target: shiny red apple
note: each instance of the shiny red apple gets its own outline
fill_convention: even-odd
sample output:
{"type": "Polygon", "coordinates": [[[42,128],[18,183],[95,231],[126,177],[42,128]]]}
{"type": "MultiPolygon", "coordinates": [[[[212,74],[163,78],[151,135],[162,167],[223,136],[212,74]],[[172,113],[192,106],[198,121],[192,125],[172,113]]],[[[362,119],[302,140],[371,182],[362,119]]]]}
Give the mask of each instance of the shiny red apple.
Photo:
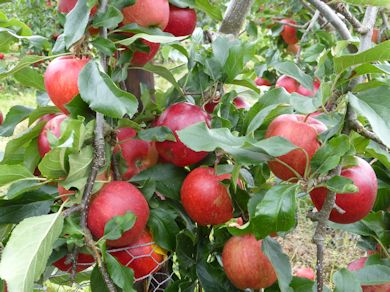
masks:
{"type": "Polygon", "coordinates": [[[230,174],[217,176],[213,168],[205,168],[201,167],[193,170],[186,177],[181,188],[181,200],[184,208],[192,220],[201,225],[215,225],[224,223],[232,218],[233,208],[231,199],[227,187],[221,182],[226,179],[230,179],[230,174]]]}
{"type": "Polygon", "coordinates": [[[250,108],[250,104],[244,99],[241,97],[240,96],[236,97],[233,101],[233,103],[237,109],[243,109],[248,110],[250,108]]]}
{"type": "MultiPolygon", "coordinates": [[[[342,209],[345,213],[341,213],[335,209],[332,210],[329,220],[341,224],[347,224],[356,222],[367,216],[372,209],[376,199],[378,186],[376,175],[370,164],[364,160],[358,157],[356,157],[358,165],[350,167],[344,168],[341,173],[341,176],[351,179],[358,188],[360,190],[356,193],[340,194],[336,194],[336,205],[342,209]]],[[[327,188],[318,188],[313,190],[310,194],[312,200],[317,209],[320,210],[325,200],[327,192],[327,188]]]]}
{"type": "Polygon", "coordinates": [[[198,106],[185,102],[180,102],[172,105],[165,110],[158,119],[155,126],[165,126],[171,129],[175,136],[176,142],[171,141],[157,142],[156,147],[161,157],[166,161],[181,167],[187,166],[199,162],[207,156],[208,152],[197,152],[190,149],[181,142],[176,133],[178,131],[197,123],[204,122],[210,127],[210,116],[198,106]]]}
{"type": "Polygon", "coordinates": [[[297,92],[298,89],[300,84],[299,83],[298,81],[291,77],[286,75],[281,75],[276,82],[275,87],[278,88],[283,88],[288,92],[290,93],[297,92]]]}
{"type": "Polygon", "coordinates": [[[135,23],[143,27],[156,26],[160,27],[163,31],[165,29],[168,23],[169,19],[169,4],[168,0],[138,0],[132,5],[126,7],[122,9],[123,17],[124,17],[123,22],[124,24],[135,23]]]}
{"type": "MultiPolygon", "coordinates": [[[[95,262],[95,261],[92,255],[88,254],[80,253],[77,258],[76,271],[79,272],[83,271],[92,266],[95,262]]],[[[57,267],[59,270],[70,273],[72,270],[72,262],[67,263],[66,260],[67,260],[67,256],[65,256],[53,263],[53,266],[57,267]]]]}
{"type": "Polygon", "coordinates": [[[44,157],[46,153],[47,153],[51,150],[51,146],[49,140],[48,134],[49,132],[53,135],[58,138],[61,136],[61,125],[63,122],[67,117],[65,114],[61,114],[56,116],[47,122],[45,126],[43,127],[39,136],[38,137],[38,149],[41,157],[44,157]]]}
{"type": "MultiPolygon", "coordinates": [[[[326,126],[321,122],[313,118],[307,116],[295,114],[285,114],[279,116],[271,122],[266,132],[265,137],[267,138],[279,136],[284,138],[302,149],[296,149],[284,155],[277,158],[290,167],[288,167],[275,160],[270,161],[268,164],[272,172],[279,178],[286,181],[292,179],[296,180],[297,176],[290,168],[303,177],[306,169],[310,164],[311,159],[320,146],[320,143],[317,138],[319,134],[326,130],[326,126]],[[305,154],[304,149],[306,151],[307,157],[305,154]]],[[[309,168],[306,173],[309,174],[309,168]]]]}
{"type": "MultiPolygon", "coordinates": [[[[285,24],[284,26],[283,24],[283,29],[281,33],[281,36],[283,40],[284,40],[286,44],[291,45],[295,44],[299,41],[297,36],[297,32],[296,28],[285,24]]],[[[283,19],[282,22],[294,25],[296,25],[296,22],[293,20],[287,19],[283,19]]]]}
{"type": "Polygon", "coordinates": [[[0,53],[0,60],[3,60],[5,57],[6,56],[2,53],[0,53]]]}
{"type": "Polygon", "coordinates": [[[137,281],[141,280],[146,277],[158,271],[163,263],[165,254],[162,249],[155,244],[153,239],[151,235],[148,231],[144,230],[141,235],[134,243],[127,247],[122,248],[119,250],[113,251],[109,251],[121,264],[130,268],[133,269],[136,280],[137,281]]]}
{"type": "Polygon", "coordinates": [[[2,113],[0,110],[0,126],[3,122],[4,118],[2,113]]]}
{"type": "Polygon", "coordinates": [[[106,223],[116,216],[120,216],[124,215],[128,212],[133,212],[137,218],[133,227],[127,231],[117,240],[108,240],[106,245],[114,247],[126,246],[136,241],[145,227],[149,216],[149,206],[142,193],[133,185],[127,182],[119,181],[112,181],[105,185],[95,196],[92,200],[89,207],[87,220],[88,226],[95,238],[101,238],[104,234],[104,230],[106,223]]]}
{"type": "Polygon", "coordinates": [[[126,163],[127,168],[125,172],[121,173],[123,179],[128,180],[143,170],[147,169],[154,165],[158,162],[158,153],[155,146],[155,142],[149,142],[134,138],[138,134],[134,129],[130,128],[120,128],[117,135],[118,142],[118,146],[114,149],[114,153],[119,153],[121,157],[126,163]]]}
{"type": "Polygon", "coordinates": [[[227,276],[234,285],[235,286],[240,289],[257,289],[266,288],[272,285],[277,280],[277,276],[271,263],[267,256],[263,253],[261,248],[262,244],[261,240],[258,241],[253,235],[245,235],[243,236],[234,236],[227,241],[223,249],[222,256],[223,267],[227,276]]]}
{"type": "Polygon", "coordinates": [[[195,10],[188,8],[180,8],[170,4],[170,9],[169,20],[168,24],[164,31],[172,34],[177,37],[191,35],[195,29],[197,20],[197,16],[195,10]]]}
{"type": "MultiPolygon", "coordinates": [[[[389,292],[390,290],[390,276],[389,278],[389,282],[384,284],[374,285],[362,285],[361,287],[363,292],[389,292]]],[[[363,257],[361,258],[356,260],[352,262],[348,265],[348,270],[351,271],[357,271],[363,268],[364,268],[365,264],[367,260],[367,257],[363,257]]]]}
{"type": "Polygon", "coordinates": [[[89,62],[89,58],[78,58],[74,56],[64,56],[55,59],[49,64],[44,75],[44,81],[46,90],[49,96],[52,101],[59,109],[65,113],[69,113],[64,106],[71,101],[75,97],[79,94],[78,83],[78,77],[81,71],[85,65],[89,62]]]}

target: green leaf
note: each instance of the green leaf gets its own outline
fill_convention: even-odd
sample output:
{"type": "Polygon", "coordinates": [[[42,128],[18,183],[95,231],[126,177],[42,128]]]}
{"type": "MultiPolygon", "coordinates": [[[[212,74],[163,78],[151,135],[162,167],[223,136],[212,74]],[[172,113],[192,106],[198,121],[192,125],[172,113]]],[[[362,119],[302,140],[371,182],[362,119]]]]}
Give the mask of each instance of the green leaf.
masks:
{"type": "Polygon", "coordinates": [[[29,126],[30,126],[41,117],[47,114],[53,114],[58,113],[61,111],[55,106],[41,106],[32,111],[30,115],[29,116],[29,126]]]}
{"type": "Polygon", "coordinates": [[[45,155],[42,160],[38,166],[38,167],[40,171],[43,176],[49,179],[56,179],[61,178],[66,176],[67,172],[66,166],[65,164],[66,148],[55,148],[45,155]]]}
{"type": "Polygon", "coordinates": [[[267,138],[255,143],[249,143],[245,145],[246,147],[250,148],[255,147],[253,148],[258,149],[265,153],[266,153],[272,157],[276,157],[281,156],[290,152],[298,148],[293,144],[289,141],[282,137],[278,136],[274,136],[274,137],[267,138]],[[249,146],[246,145],[251,145],[249,146]]]}
{"type": "Polygon", "coordinates": [[[277,63],[273,64],[274,68],[279,72],[282,74],[289,76],[295,79],[296,80],[306,88],[310,90],[313,90],[313,80],[310,76],[306,74],[295,64],[291,62],[283,62],[281,63],[277,63]]]}
{"type": "Polygon", "coordinates": [[[90,14],[90,9],[87,4],[87,0],[78,0],[75,6],[66,16],[66,20],[64,26],[64,40],[67,50],[74,44],[81,39],[85,32],[88,22],[90,14]]]}
{"type": "MultiPolygon", "coordinates": [[[[174,76],[173,75],[166,67],[162,66],[154,65],[150,63],[148,63],[142,67],[142,69],[158,75],[166,80],[172,84],[179,92],[183,92],[182,88],[181,87],[177,82],[174,76]]],[[[132,69],[132,67],[128,68],[131,69],[132,69]]]]}
{"type": "Polygon", "coordinates": [[[118,88],[108,75],[100,71],[96,62],[92,61],[85,65],[79,76],[78,85],[81,97],[85,102],[89,104],[90,108],[107,116],[114,118],[121,118],[127,113],[131,118],[137,111],[138,107],[138,102],[135,96],[118,88]]]}
{"type": "Polygon", "coordinates": [[[158,245],[165,249],[169,251],[175,250],[176,244],[176,237],[180,230],[175,220],[177,216],[170,207],[164,204],[160,204],[159,208],[151,209],[150,216],[148,221],[148,225],[155,241],[158,245]]]}
{"type": "Polygon", "coordinates": [[[43,77],[41,73],[37,70],[27,67],[20,70],[14,74],[14,78],[20,83],[23,85],[28,87],[32,87],[41,91],[45,91],[45,89],[43,77]]]}
{"type": "Polygon", "coordinates": [[[335,57],[333,60],[336,73],[339,74],[345,70],[350,68],[356,65],[368,63],[380,62],[384,62],[390,59],[390,41],[386,41],[377,45],[370,49],[364,51],[360,53],[344,55],[345,56],[335,57]]]}
{"type": "Polygon", "coordinates": [[[356,95],[350,94],[348,96],[350,103],[354,109],[368,120],[375,133],[376,133],[386,146],[390,147],[390,122],[388,118],[390,114],[390,103],[388,97],[390,93],[390,87],[386,87],[382,86],[361,92],[356,95]]]}
{"type": "Polygon", "coordinates": [[[319,148],[312,158],[311,163],[312,176],[315,176],[317,174],[322,175],[326,174],[333,169],[340,163],[341,159],[346,153],[350,151],[350,145],[349,138],[345,135],[340,135],[330,140],[324,145],[319,148]]]}
{"type": "Polygon", "coordinates": [[[96,264],[92,271],[90,279],[91,292],[110,292],[107,287],[104,279],[97,265],[96,264]]]}
{"type": "Polygon", "coordinates": [[[95,15],[93,21],[93,26],[96,27],[104,27],[110,29],[116,28],[121,21],[122,23],[123,17],[123,16],[120,10],[112,5],[108,5],[107,10],[106,12],[100,12],[95,15]]]}
{"type": "Polygon", "coordinates": [[[2,186],[15,182],[25,180],[32,180],[36,178],[25,166],[21,165],[0,165],[0,186],[2,186]]]}
{"type": "Polygon", "coordinates": [[[368,155],[369,156],[378,159],[386,168],[390,169],[390,154],[386,151],[377,143],[376,142],[370,141],[369,145],[366,148],[366,152],[368,155]]]}
{"type": "Polygon", "coordinates": [[[172,132],[168,127],[163,126],[161,127],[156,127],[139,131],[137,134],[138,136],[141,140],[150,141],[156,141],[160,142],[167,141],[171,141],[176,142],[176,138],[172,132]]]}
{"type": "Polygon", "coordinates": [[[367,265],[361,269],[356,271],[352,272],[360,282],[361,285],[377,285],[382,284],[389,283],[390,267],[383,265],[373,264],[375,265],[367,265]]]}
{"type": "Polygon", "coordinates": [[[246,131],[247,135],[257,130],[264,122],[267,117],[272,114],[272,112],[280,107],[284,107],[284,105],[277,104],[273,104],[263,108],[251,119],[246,131]]]}
{"type": "Polygon", "coordinates": [[[49,213],[51,206],[53,202],[53,196],[45,194],[39,191],[34,191],[30,192],[27,192],[15,199],[9,200],[0,200],[0,224],[17,224],[24,219],[35,216],[43,215],[49,213]]]}
{"type": "Polygon", "coordinates": [[[288,231],[295,226],[296,221],[295,219],[296,201],[295,194],[297,190],[297,185],[276,185],[267,191],[264,197],[256,207],[254,217],[249,220],[254,234],[257,238],[263,238],[274,232],[281,231],[288,231]]]}
{"type": "Polygon", "coordinates": [[[359,191],[359,189],[354,185],[352,180],[348,178],[341,176],[335,176],[326,182],[326,188],[331,191],[339,194],[350,193],[354,193],[359,191]]]}
{"type": "Polygon", "coordinates": [[[114,43],[110,40],[105,38],[100,37],[96,37],[92,42],[93,46],[101,52],[105,54],[106,56],[110,56],[113,55],[116,50],[116,47],[114,43]]]}
{"type": "Polygon", "coordinates": [[[0,278],[6,280],[9,291],[32,292],[34,282],[38,280],[45,269],[47,261],[52,251],[53,246],[60,234],[63,226],[63,217],[59,211],[58,213],[34,217],[23,220],[20,224],[15,227],[7,244],[3,251],[0,266],[0,278]]]}
{"type": "Polygon", "coordinates": [[[121,216],[115,216],[106,223],[104,229],[104,234],[106,239],[109,240],[114,240],[119,239],[122,235],[124,233],[129,230],[134,226],[136,219],[136,217],[133,212],[127,212],[127,213],[121,216]]]}
{"type": "MultiPolygon", "coordinates": [[[[107,269],[109,273],[111,278],[116,285],[122,289],[121,291],[126,292],[133,292],[137,291],[133,288],[134,278],[134,273],[132,269],[125,266],[124,266],[117,261],[117,259],[107,252],[105,255],[105,260],[107,265],[107,269]]],[[[91,290],[94,291],[96,290],[91,290]]]]}
{"type": "Polygon", "coordinates": [[[177,167],[171,164],[158,164],[153,167],[145,170],[136,176],[130,179],[131,182],[154,181],[156,184],[156,190],[165,196],[175,200],[180,200],[180,190],[184,179],[188,173],[182,168],[177,167]]]}
{"type": "Polygon", "coordinates": [[[16,73],[25,68],[30,66],[31,65],[40,61],[52,59],[61,56],[65,55],[63,54],[61,55],[44,56],[30,55],[24,56],[16,65],[11,67],[8,71],[0,71],[0,79],[16,73]]]}
{"type": "Polygon", "coordinates": [[[87,180],[90,170],[90,166],[92,162],[93,154],[93,146],[89,145],[81,149],[80,153],[69,154],[69,172],[65,180],[61,185],[67,189],[72,187],[76,188],[80,190],[84,188],[87,182],[87,180]]]}
{"type": "Polygon", "coordinates": [[[289,285],[292,280],[291,267],[288,256],[284,254],[281,247],[278,242],[268,237],[262,241],[262,250],[271,262],[277,275],[279,285],[281,292],[287,291],[291,291],[291,288],[289,288],[289,285]]]}
{"type": "Polygon", "coordinates": [[[335,273],[333,276],[333,281],[335,285],[336,286],[334,291],[337,292],[344,292],[353,291],[359,292],[363,291],[358,280],[354,275],[353,273],[344,268],[335,273]]]}
{"type": "Polygon", "coordinates": [[[219,21],[220,21],[224,18],[222,18],[222,14],[220,9],[216,9],[214,5],[213,5],[207,0],[195,0],[195,7],[200,10],[204,12],[210,17],[214,20],[219,21]]]}
{"type": "Polygon", "coordinates": [[[32,108],[27,107],[19,105],[16,105],[11,108],[8,113],[5,119],[0,127],[0,136],[5,137],[9,137],[13,135],[15,127],[22,121],[26,119],[32,111],[32,108]]]}

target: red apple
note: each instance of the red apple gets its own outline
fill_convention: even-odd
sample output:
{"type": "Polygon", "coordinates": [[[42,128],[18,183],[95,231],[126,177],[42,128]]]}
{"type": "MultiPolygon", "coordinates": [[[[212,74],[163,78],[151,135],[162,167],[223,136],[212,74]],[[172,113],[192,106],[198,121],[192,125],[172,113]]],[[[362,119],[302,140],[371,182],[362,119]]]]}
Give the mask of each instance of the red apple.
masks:
{"type": "Polygon", "coordinates": [[[245,100],[241,97],[237,96],[239,97],[237,97],[233,100],[233,104],[235,105],[237,109],[243,109],[248,110],[250,108],[250,104],[245,100]]]}
{"type": "Polygon", "coordinates": [[[247,289],[245,288],[258,289],[265,288],[271,286],[277,279],[274,269],[271,263],[261,250],[262,242],[261,240],[257,241],[254,235],[245,235],[243,236],[234,236],[227,241],[223,249],[222,256],[223,267],[227,276],[236,287],[240,289],[247,289]]]}
{"type": "Polygon", "coordinates": [[[167,26],[164,31],[172,34],[177,37],[191,35],[195,29],[197,20],[197,16],[195,10],[188,8],[180,8],[173,5],[170,5],[169,21],[167,26]]]}
{"type": "Polygon", "coordinates": [[[149,51],[148,52],[142,51],[135,51],[132,58],[130,62],[134,66],[143,66],[149,62],[151,60],[152,60],[157,53],[160,47],[160,43],[156,43],[150,42],[144,39],[142,39],[143,44],[144,44],[149,47],[149,51]]]}
{"type": "MultiPolygon", "coordinates": [[[[326,126],[321,122],[313,118],[307,116],[294,114],[285,114],[279,116],[270,123],[265,136],[267,138],[278,136],[285,138],[293,144],[302,149],[297,149],[277,158],[293,169],[300,175],[303,177],[307,166],[310,166],[310,160],[320,146],[320,143],[317,138],[319,134],[326,130],[326,126]],[[308,162],[305,153],[301,150],[305,150],[309,159],[308,162]]],[[[279,178],[286,181],[292,179],[296,180],[296,176],[288,167],[274,160],[268,163],[269,166],[272,172],[279,178]]]]}
{"type": "Polygon", "coordinates": [[[192,220],[201,225],[215,225],[224,223],[232,218],[233,208],[231,199],[227,187],[221,183],[222,180],[230,179],[231,174],[218,176],[213,168],[204,168],[200,167],[195,169],[189,173],[183,182],[181,190],[181,200],[184,208],[192,220]]]}
{"type": "Polygon", "coordinates": [[[160,27],[163,31],[165,29],[168,23],[169,19],[169,4],[168,0],[137,0],[133,5],[123,8],[122,11],[124,19],[123,22],[124,24],[135,23],[143,27],[156,26],[160,27]]]}
{"type": "Polygon", "coordinates": [[[151,235],[148,231],[144,230],[139,238],[131,245],[127,247],[122,248],[117,251],[109,251],[121,264],[130,268],[133,269],[136,280],[137,281],[141,280],[146,277],[152,274],[157,272],[160,268],[161,263],[163,263],[165,253],[155,244],[151,235]]]}
{"type": "MultiPolygon", "coordinates": [[[[389,292],[390,290],[390,279],[389,277],[389,282],[384,284],[374,285],[362,285],[361,287],[363,292],[389,292]]],[[[356,260],[352,262],[348,265],[348,270],[351,271],[356,271],[361,269],[364,268],[365,264],[367,260],[367,257],[363,257],[361,258],[356,260]]]]}
{"type": "Polygon", "coordinates": [[[41,121],[47,122],[54,118],[59,114],[55,113],[52,113],[54,114],[46,114],[42,116],[38,119],[38,122],[43,122],[41,121]]]}
{"type": "Polygon", "coordinates": [[[68,117],[64,114],[61,114],[56,116],[47,122],[45,126],[43,127],[39,136],[38,137],[38,149],[41,157],[44,157],[46,153],[48,153],[51,149],[51,147],[48,136],[48,132],[49,132],[53,135],[58,138],[61,136],[61,126],[62,122],[68,117]]]}
{"type": "Polygon", "coordinates": [[[314,281],[315,277],[315,273],[314,273],[313,269],[312,269],[308,267],[304,267],[302,268],[298,268],[295,273],[295,277],[306,278],[314,281]]]}
{"type": "MultiPolygon", "coordinates": [[[[281,36],[283,40],[284,40],[286,44],[291,45],[295,44],[299,41],[297,37],[297,32],[296,28],[293,27],[288,25],[283,25],[283,29],[281,33],[281,36]]],[[[293,20],[287,19],[283,19],[282,22],[290,24],[296,25],[296,22],[293,20]]]]}
{"type": "Polygon", "coordinates": [[[268,80],[261,77],[257,77],[255,80],[256,85],[259,86],[272,86],[272,83],[268,80]]]}
{"type": "Polygon", "coordinates": [[[287,51],[294,55],[296,55],[298,52],[300,48],[301,47],[297,44],[289,44],[287,47],[287,51]]]}
{"type": "Polygon", "coordinates": [[[134,129],[130,128],[123,128],[119,130],[117,136],[118,142],[118,146],[114,149],[114,153],[120,152],[121,158],[125,160],[127,165],[127,168],[125,172],[121,173],[123,180],[128,180],[142,171],[154,165],[158,162],[158,153],[155,147],[155,143],[133,138],[138,134],[134,129]]]}
{"type": "MultiPolygon", "coordinates": [[[[59,12],[62,13],[66,14],[70,12],[75,6],[78,0],[59,0],[58,9],[59,12]]],[[[94,6],[91,10],[90,15],[92,16],[96,14],[97,10],[97,6],[94,6]]]]}
{"type": "Polygon", "coordinates": [[[214,109],[216,108],[220,101],[220,99],[215,99],[217,100],[212,100],[205,104],[204,105],[203,107],[205,111],[209,113],[213,113],[214,109]]]}
{"type": "MultiPolygon", "coordinates": [[[[342,169],[341,175],[352,180],[359,190],[357,193],[339,194],[336,195],[336,205],[346,212],[342,214],[334,208],[332,211],[329,220],[341,224],[347,224],[356,222],[364,218],[371,211],[376,199],[378,185],[376,175],[370,164],[364,160],[356,156],[358,163],[358,165],[342,169]]],[[[318,188],[313,190],[310,194],[312,200],[317,209],[320,210],[325,200],[327,192],[327,188],[318,188]]]]}
{"type": "Polygon", "coordinates": [[[172,105],[165,110],[158,119],[156,125],[159,126],[165,126],[171,129],[175,136],[176,142],[171,141],[157,142],[156,146],[160,156],[167,161],[181,167],[187,166],[199,162],[207,156],[208,152],[197,152],[190,149],[181,142],[176,133],[176,131],[181,130],[197,123],[204,122],[209,126],[211,122],[209,115],[198,106],[185,102],[180,102],[172,105]]]}
{"type": "Polygon", "coordinates": [[[0,53],[0,60],[3,60],[5,57],[6,56],[2,53],[0,53]]]}
{"type": "Polygon", "coordinates": [[[275,87],[278,88],[280,87],[285,89],[286,91],[290,93],[297,92],[299,85],[300,85],[298,81],[297,81],[293,78],[286,75],[281,75],[283,76],[280,76],[276,82],[276,83],[275,87]]]}
{"type": "Polygon", "coordinates": [[[114,247],[126,246],[134,242],[141,234],[146,225],[149,215],[149,209],[148,204],[143,195],[135,186],[127,182],[119,181],[112,181],[104,186],[95,196],[92,200],[88,212],[88,226],[95,238],[101,238],[104,234],[105,224],[114,217],[124,215],[128,212],[133,212],[137,218],[133,227],[127,231],[117,240],[108,240],[107,245],[114,247]]]}
{"type": "Polygon", "coordinates": [[[3,122],[4,118],[2,113],[0,110],[0,126],[3,122]]]}
{"type": "MultiPolygon", "coordinates": [[[[91,266],[95,263],[93,256],[89,254],[86,254],[80,253],[77,258],[76,271],[79,272],[85,270],[91,266]]],[[[67,257],[68,256],[64,256],[64,257],[60,259],[53,263],[53,265],[59,269],[59,270],[70,273],[72,270],[72,262],[66,263],[67,257]]]]}
{"type": "Polygon", "coordinates": [[[305,88],[303,85],[299,85],[298,90],[297,88],[297,93],[298,93],[304,96],[314,96],[320,87],[320,82],[321,81],[317,80],[313,82],[313,91],[310,90],[305,88]]]}
{"type": "Polygon", "coordinates": [[[373,31],[372,38],[372,42],[377,43],[378,43],[378,42],[380,31],[378,28],[374,28],[373,31]]]}
{"type": "Polygon", "coordinates": [[[49,96],[52,101],[59,109],[65,113],[69,112],[65,109],[65,105],[71,101],[75,97],[79,94],[78,83],[78,78],[79,74],[85,65],[89,62],[89,58],[83,58],[79,59],[74,56],[65,56],[54,59],[48,66],[44,75],[45,87],[49,96]]]}

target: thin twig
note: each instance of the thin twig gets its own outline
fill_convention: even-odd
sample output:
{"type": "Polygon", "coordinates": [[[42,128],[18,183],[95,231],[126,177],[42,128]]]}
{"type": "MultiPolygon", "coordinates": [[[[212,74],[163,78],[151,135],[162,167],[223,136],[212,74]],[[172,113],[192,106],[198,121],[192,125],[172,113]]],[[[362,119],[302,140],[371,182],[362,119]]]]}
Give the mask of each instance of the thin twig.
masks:
{"type": "Polygon", "coordinates": [[[347,40],[351,40],[352,36],[345,23],[338,16],[335,11],[331,8],[325,3],[320,0],[306,0],[315,7],[332,25],[339,33],[343,39],[347,40]]]}
{"type": "MultiPolygon", "coordinates": [[[[301,39],[302,44],[306,39],[308,34],[311,30],[312,30],[316,23],[320,15],[320,12],[317,10],[316,10],[314,15],[306,29],[301,39]]],[[[301,46],[299,46],[297,54],[295,58],[296,62],[298,62],[299,61],[302,49],[301,46]]]]}
{"type": "MultiPolygon", "coordinates": [[[[87,225],[87,219],[89,206],[92,195],[92,191],[99,171],[106,163],[105,156],[105,147],[104,124],[105,122],[103,114],[96,112],[96,122],[94,134],[94,155],[91,170],[83,194],[81,205],[82,210],[81,214],[80,225],[83,231],[86,245],[91,251],[105,282],[107,287],[110,292],[116,292],[116,288],[111,279],[102,260],[99,250],[96,246],[91,233],[87,225]]],[[[99,12],[104,13],[107,11],[108,0],[102,0],[100,5],[99,12]]],[[[101,54],[100,59],[103,70],[107,72],[107,60],[103,53],[101,54]]],[[[103,38],[107,38],[107,29],[103,27],[100,30],[100,36],[103,38]]],[[[74,249],[73,259],[74,261],[73,266],[75,266],[75,262],[77,262],[78,249],[74,249]]]]}
{"type": "Polygon", "coordinates": [[[349,10],[347,6],[343,3],[335,3],[334,5],[330,4],[338,13],[342,14],[345,18],[359,34],[363,34],[368,32],[368,28],[363,25],[349,10]]]}

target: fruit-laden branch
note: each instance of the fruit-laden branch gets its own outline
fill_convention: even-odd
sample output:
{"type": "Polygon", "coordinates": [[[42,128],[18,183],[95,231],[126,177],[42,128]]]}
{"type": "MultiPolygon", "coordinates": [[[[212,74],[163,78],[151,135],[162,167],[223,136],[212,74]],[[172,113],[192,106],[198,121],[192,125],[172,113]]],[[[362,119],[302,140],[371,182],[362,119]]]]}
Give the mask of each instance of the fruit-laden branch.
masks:
{"type": "Polygon", "coordinates": [[[220,33],[227,34],[231,34],[235,36],[239,34],[244,22],[247,15],[253,3],[253,0],[231,0],[231,1],[227,9],[219,31],[220,33]]]}
{"type": "MultiPolygon", "coordinates": [[[[324,244],[324,240],[326,232],[327,221],[333,208],[335,208],[336,196],[335,192],[328,191],[325,201],[320,211],[314,214],[309,214],[311,219],[318,221],[314,235],[313,240],[317,247],[317,291],[322,292],[324,287],[323,270],[324,244]]],[[[361,41],[359,49],[360,52],[364,51],[370,48],[373,28],[378,10],[377,8],[369,6],[366,10],[363,22],[363,26],[368,28],[368,31],[361,32],[361,41]]],[[[351,121],[357,120],[356,115],[350,105],[348,105],[347,110],[346,117],[343,128],[343,133],[348,135],[353,128],[351,125],[351,121]]],[[[341,164],[329,173],[330,178],[336,175],[340,175],[342,168],[341,164]]],[[[351,90],[363,79],[357,78],[349,83],[349,90],[351,90]]],[[[309,0],[309,2],[317,2],[317,0],[309,0]]],[[[333,11],[332,13],[337,17],[338,17],[333,11]]]]}
{"type": "MultiPolygon", "coordinates": [[[[109,291],[112,292],[116,292],[116,289],[107,271],[103,262],[99,251],[96,246],[91,233],[87,225],[87,217],[90,200],[91,200],[92,192],[99,170],[106,164],[105,153],[105,148],[104,125],[105,122],[103,114],[96,112],[96,123],[94,133],[94,155],[91,170],[83,194],[81,205],[82,208],[81,215],[80,225],[83,231],[86,244],[88,248],[92,250],[92,254],[97,264],[109,291]]],[[[100,5],[99,12],[105,13],[107,9],[108,0],[102,0],[100,5]]],[[[104,54],[101,54],[100,59],[103,70],[107,72],[107,60],[104,54]]],[[[73,256],[73,270],[75,270],[75,265],[77,261],[78,249],[75,249],[73,256]]],[[[100,30],[100,36],[103,38],[107,38],[107,29],[103,27],[100,30]]]]}
{"type": "Polygon", "coordinates": [[[320,0],[308,0],[306,1],[313,5],[316,9],[320,11],[321,15],[323,15],[333,26],[339,33],[343,39],[347,40],[351,40],[352,36],[346,25],[340,18],[332,8],[330,7],[325,3],[320,0]]]}

